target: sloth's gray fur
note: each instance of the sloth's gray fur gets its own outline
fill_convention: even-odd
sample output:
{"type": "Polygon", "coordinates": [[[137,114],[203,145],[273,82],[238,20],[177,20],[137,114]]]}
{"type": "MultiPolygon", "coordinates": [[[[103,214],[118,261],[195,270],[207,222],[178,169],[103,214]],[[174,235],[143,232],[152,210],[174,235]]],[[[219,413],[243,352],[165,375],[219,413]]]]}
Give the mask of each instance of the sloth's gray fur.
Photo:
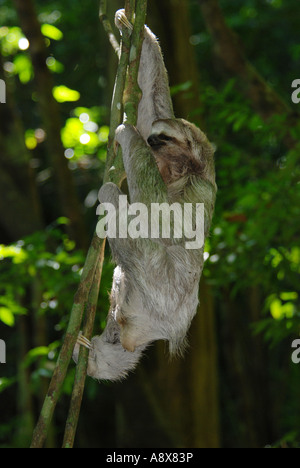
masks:
{"type": "MultiPolygon", "coordinates": [[[[197,310],[199,283],[203,267],[203,250],[185,250],[185,239],[155,240],[147,239],[108,239],[117,266],[114,273],[111,297],[111,304],[106,327],[102,335],[93,337],[87,374],[97,379],[117,380],[125,377],[130,370],[134,369],[144,349],[155,340],[168,340],[171,355],[184,349],[187,331],[197,310]]],[[[116,141],[121,144],[131,203],[140,202],[150,207],[150,203],[205,203],[205,235],[208,234],[213,212],[216,192],[213,150],[205,135],[191,123],[174,118],[167,75],[161,51],[156,37],[146,26],[139,71],[139,83],[143,96],[139,106],[137,128],[124,124],[117,129],[116,141]]],[[[121,191],[113,184],[105,184],[100,191],[100,201],[112,203],[117,208],[121,191]]],[[[125,12],[119,11],[116,15],[116,25],[121,29],[120,16],[125,12]]],[[[74,353],[77,358],[78,347],[74,353]]]]}

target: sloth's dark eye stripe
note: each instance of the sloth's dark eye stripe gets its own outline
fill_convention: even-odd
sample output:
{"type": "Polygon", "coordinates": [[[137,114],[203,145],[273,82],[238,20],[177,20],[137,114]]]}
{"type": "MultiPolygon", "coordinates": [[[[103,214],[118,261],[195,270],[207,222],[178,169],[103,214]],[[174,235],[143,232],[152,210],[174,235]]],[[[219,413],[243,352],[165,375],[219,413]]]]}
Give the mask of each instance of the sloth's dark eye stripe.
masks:
{"type": "Polygon", "coordinates": [[[173,139],[173,138],[168,136],[164,134],[160,134],[159,137],[161,140],[166,141],[172,141],[173,139]]]}

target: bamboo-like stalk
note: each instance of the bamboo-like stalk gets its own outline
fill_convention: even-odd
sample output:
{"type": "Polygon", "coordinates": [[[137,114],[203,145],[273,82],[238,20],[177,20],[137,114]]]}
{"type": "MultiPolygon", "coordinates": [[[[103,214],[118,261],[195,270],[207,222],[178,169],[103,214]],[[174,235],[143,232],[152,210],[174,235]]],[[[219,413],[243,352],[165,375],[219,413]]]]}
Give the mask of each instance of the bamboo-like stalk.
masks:
{"type": "MultiPolygon", "coordinates": [[[[129,52],[130,40],[129,31],[123,31],[123,36],[120,59],[112,104],[110,131],[114,135],[116,127],[121,123],[122,119],[120,100],[123,96],[125,87],[127,67],[129,63],[128,80],[132,89],[126,94],[133,100],[133,104],[129,120],[135,125],[137,118],[137,109],[140,98],[140,94],[137,82],[139,64],[143,39],[143,35],[147,4],[145,1],[138,14],[132,37],[132,45],[137,51],[137,55],[134,61],[129,62],[129,52]]],[[[63,448],[72,448],[73,446],[79,417],[85,382],[88,362],[88,350],[81,349],[79,355],[75,379],[67,422],[64,437],[63,448]]],[[[83,331],[84,336],[89,339],[92,335],[103,265],[104,258],[105,240],[103,242],[101,254],[95,273],[94,282],[91,291],[86,313],[86,325],[83,331]]],[[[111,171],[106,172],[106,178],[111,180],[114,179],[119,186],[124,178],[124,170],[120,151],[116,157],[113,150],[113,140],[111,139],[108,146],[108,154],[112,156],[115,160],[119,160],[118,170],[111,171]]],[[[100,18],[105,18],[106,29],[109,33],[109,38],[111,42],[111,27],[106,16],[106,1],[101,0],[101,14],[100,18]]],[[[125,10],[128,18],[133,19],[135,1],[130,0],[125,3],[125,10]]],[[[110,168],[111,159],[107,158],[106,168],[110,168]]]]}
{"type": "MultiPolygon", "coordinates": [[[[86,321],[83,334],[89,339],[92,334],[104,258],[105,240],[100,240],[95,233],[87,258],[78,291],[72,309],[69,323],[64,341],[41,413],[40,417],[34,432],[31,447],[40,449],[44,444],[55,407],[57,403],[80,328],[85,307],[86,307],[86,321]]],[[[135,10],[136,18],[132,38],[132,45],[137,52],[135,58],[129,62],[130,45],[130,35],[128,31],[123,31],[122,50],[116,80],[111,112],[110,133],[104,181],[110,180],[120,185],[125,176],[120,150],[116,157],[113,150],[113,141],[116,127],[122,122],[122,101],[125,87],[127,68],[129,63],[129,82],[133,98],[131,103],[131,95],[127,93],[130,112],[128,122],[136,124],[138,103],[136,96],[141,96],[137,83],[138,70],[143,38],[143,31],[148,0],[125,0],[125,10],[128,17],[132,19],[135,10]]],[[[79,357],[73,391],[64,439],[63,447],[68,448],[73,446],[80,410],[86,375],[88,356],[87,350],[80,350],[79,357]]],[[[100,18],[104,18],[106,23],[105,30],[111,31],[106,14],[106,0],[101,0],[100,7],[100,18]]],[[[109,40],[111,36],[109,32],[109,40]]]]}
{"type": "MultiPolygon", "coordinates": [[[[135,124],[137,119],[137,110],[140,97],[140,93],[137,83],[138,71],[143,39],[143,35],[147,3],[146,1],[138,13],[137,11],[137,18],[132,37],[132,45],[137,51],[137,57],[131,63],[129,59],[130,39],[129,31],[123,31],[123,36],[120,60],[115,86],[115,91],[112,102],[110,129],[111,134],[114,135],[116,127],[121,123],[123,115],[120,103],[124,93],[126,79],[127,65],[129,64],[128,78],[131,89],[127,94],[134,102],[131,113],[128,119],[131,123],[135,124]]],[[[83,394],[88,362],[88,351],[81,348],[79,356],[71,401],[64,438],[63,448],[69,448],[73,447],[83,394]]],[[[96,271],[90,299],[87,307],[86,316],[86,325],[83,331],[84,336],[90,339],[92,334],[100,284],[104,257],[105,241],[104,239],[100,259],[96,271]]],[[[113,149],[113,140],[111,137],[108,147],[108,155],[113,157],[116,166],[113,172],[109,171],[112,160],[107,157],[107,164],[106,179],[114,180],[120,186],[125,175],[120,151],[115,155],[113,149]]],[[[112,28],[106,15],[106,1],[102,0],[100,5],[101,17],[105,22],[105,28],[108,33],[110,41],[112,28]]],[[[135,0],[130,0],[125,3],[125,9],[127,17],[133,20],[133,16],[135,7],[135,0]]]]}
{"type": "MultiPolygon", "coordinates": [[[[80,347],[79,357],[78,360],[72,394],[66,425],[63,443],[63,448],[72,448],[74,443],[81,405],[87,372],[88,358],[89,353],[87,348],[80,347]]],[[[98,299],[103,266],[105,253],[105,238],[102,242],[100,259],[98,261],[92,286],[90,292],[85,315],[85,323],[83,329],[83,334],[86,338],[90,339],[92,335],[93,331],[98,299]]]]}
{"type": "Polygon", "coordinates": [[[147,10],[147,0],[137,0],[136,5],[136,10],[134,26],[131,41],[131,50],[129,59],[128,78],[125,94],[125,110],[127,122],[132,125],[136,125],[138,112],[138,106],[142,96],[141,91],[138,85],[138,79],[139,65],[143,42],[144,36],[144,28],[147,10]]]}
{"type": "Polygon", "coordinates": [[[107,16],[107,0],[100,0],[99,17],[101,22],[102,22],[104,29],[108,36],[110,42],[113,48],[118,55],[120,51],[120,46],[113,32],[113,30],[110,22],[107,16]]]}
{"type": "Polygon", "coordinates": [[[89,292],[93,283],[97,263],[96,259],[99,257],[99,253],[101,246],[101,241],[95,234],[89,250],[82,274],[80,284],[74,299],[74,303],[71,311],[70,318],[64,340],[49,387],[40,415],[39,419],[34,431],[31,446],[31,448],[39,448],[43,447],[53,415],[54,410],[60,395],[62,386],[65,379],[69,363],[71,359],[74,347],[79,333],[85,306],[88,300],[89,292]]]}

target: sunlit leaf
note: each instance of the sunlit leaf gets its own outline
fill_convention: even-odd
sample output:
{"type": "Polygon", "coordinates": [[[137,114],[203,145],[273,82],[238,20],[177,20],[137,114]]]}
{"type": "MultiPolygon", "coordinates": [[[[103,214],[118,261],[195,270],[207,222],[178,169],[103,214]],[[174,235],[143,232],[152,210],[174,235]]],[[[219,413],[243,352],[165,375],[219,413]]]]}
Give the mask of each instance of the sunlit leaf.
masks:
{"type": "Polygon", "coordinates": [[[284,304],[279,300],[281,299],[275,299],[270,305],[270,310],[272,317],[276,320],[280,320],[284,318],[292,318],[294,314],[294,304],[290,302],[284,304]]]}
{"type": "Polygon", "coordinates": [[[46,61],[46,63],[49,69],[54,73],[62,73],[64,70],[64,65],[53,57],[48,57],[46,61]]]}
{"type": "Polygon", "coordinates": [[[68,119],[62,131],[62,137],[63,143],[65,148],[71,148],[78,144],[81,135],[83,131],[83,125],[78,118],[71,118],[69,119],[68,119]]]}
{"type": "Polygon", "coordinates": [[[0,296],[0,306],[4,306],[12,312],[10,313],[17,314],[26,314],[27,312],[27,310],[15,301],[15,299],[11,296],[7,294],[6,296],[0,296]]]}
{"type": "Polygon", "coordinates": [[[64,217],[61,217],[57,219],[57,223],[60,225],[68,225],[70,224],[70,220],[68,218],[64,217]]]}
{"type": "Polygon", "coordinates": [[[1,43],[1,51],[5,57],[6,56],[8,55],[15,54],[18,50],[19,52],[19,41],[24,38],[24,36],[22,30],[18,27],[2,27],[0,30],[0,38],[2,38],[1,43]]]}
{"type": "Polygon", "coordinates": [[[24,84],[28,83],[33,77],[34,74],[32,64],[30,59],[27,55],[23,54],[18,54],[14,59],[13,61],[14,65],[14,73],[19,76],[20,81],[24,84]]]}
{"type": "Polygon", "coordinates": [[[22,263],[27,257],[28,256],[24,249],[18,246],[12,245],[10,246],[0,245],[0,261],[6,258],[13,258],[15,264],[16,263],[22,263]]]}
{"type": "Polygon", "coordinates": [[[8,388],[16,382],[16,378],[10,378],[0,377],[0,393],[4,391],[4,390],[8,388]]]}
{"type": "Polygon", "coordinates": [[[6,325],[11,327],[14,325],[15,321],[14,315],[11,310],[5,307],[0,307],[0,321],[1,321],[6,325]]]}
{"type": "Polygon", "coordinates": [[[41,27],[42,34],[47,37],[54,40],[58,41],[62,39],[63,37],[63,33],[56,27],[52,25],[48,24],[43,24],[41,27]]]}
{"type": "Polygon", "coordinates": [[[53,95],[56,100],[61,103],[66,102],[75,102],[79,100],[80,98],[80,94],[77,90],[73,90],[63,85],[60,86],[54,87],[53,91],[53,95]]]}
{"type": "Polygon", "coordinates": [[[280,294],[280,298],[284,301],[290,301],[297,300],[298,298],[298,293],[296,292],[283,292],[280,294]]]}
{"type": "Polygon", "coordinates": [[[25,141],[26,147],[30,150],[32,150],[36,148],[38,143],[35,135],[35,131],[33,130],[27,130],[25,134],[25,141]]]}
{"type": "Polygon", "coordinates": [[[9,28],[6,26],[2,26],[0,29],[0,39],[1,39],[7,36],[8,32],[9,32],[9,28]]]}
{"type": "MultiPolygon", "coordinates": [[[[64,147],[67,148],[65,155],[68,157],[78,159],[83,156],[96,153],[98,148],[102,143],[99,138],[99,134],[94,132],[85,130],[85,124],[80,119],[81,113],[78,118],[71,118],[67,120],[65,126],[62,130],[61,134],[64,147]]],[[[104,125],[100,130],[102,129],[102,139],[107,141],[108,129],[104,125]]]]}
{"type": "Polygon", "coordinates": [[[108,139],[109,133],[110,130],[108,126],[102,126],[99,131],[99,140],[104,143],[106,143],[108,139]]]}

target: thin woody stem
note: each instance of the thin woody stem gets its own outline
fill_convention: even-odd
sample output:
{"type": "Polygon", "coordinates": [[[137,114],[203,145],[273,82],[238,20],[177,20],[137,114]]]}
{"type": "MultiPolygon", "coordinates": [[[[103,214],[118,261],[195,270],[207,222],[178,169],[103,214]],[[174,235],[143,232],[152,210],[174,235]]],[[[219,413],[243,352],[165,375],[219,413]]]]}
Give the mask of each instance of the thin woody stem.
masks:
{"type": "Polygon", "coordinates": [[[107,16],[107,1],[105,0],[100,0],[100,2],[99,17],[103,25],[104,29],[108,36],[110,42],[115,52],[119,55],[120,50],[120,46],[119,43],[114,34],[110,21],[107,16]]]}
{"type": "MultiPolygon", "coordinates": [[[[63,445],[63,448],[72,448],[74,443],[83,395],[86,377],[89,353],[87,348],[81,346],[79,354],[78,363],[76,367],[76,371],[72,394],[68,417],[66,423],[63,445]]],[[[92,286],[89,294],[89,298],[85,315],[85,323],[83,329],[83,335],[90,340],[93,332],[95,318],[103,266],[105,253],[105,239],[102,240],[101,253],[98,261],[92,286]]]]}
{"type": "Polygon", "coordinates": [[[83,270],[79,287],[75,296],[69,322],[63,343],[49,387],[41,412],[39,419],[33,434],[31,448],[41,448],[45,442],[53,414],[56,405],[60,395],[63,383],[65,379],[68,367],[80,328],[85,306],[88,300],[89,292],[93,284],[95,272],[97,264],[96,260],[99,256],[99,252],[101,244],[101,240],[95,235],[91,244],[83,270]]]}
{"type": "MultiPolygon", "coordinates": [[[[100,240],[95,233],[87,256],[78,290],[75,297],[66,334],[42,409],[39,419],[33,434],[31,448],[40,448],[44,445],[55,408],[60,395],[63,383],[65,379],[68,367],[80,328],[85,307],[86,309],[86,321],[84,329],[84,334],[88,339],[92,334],[102,272],[104,258],[105,240],[100,240]]],[[[122,101],[125,87],[130,48],[130,31],[125,31],[123,35],[121,55],[116,80],[111,112],[110,135],[108,146],[108,153],[104,181],[112,180],[120,185],[124,177],[124,170],[120,153],[116,157],[114,153],[113,140],[116,128],[122,121],[122,101]],[[112,170],[113,162],[118,167],[112,170]]],[[[86,375],[88,356],[87,350],[81,349],[79,359],[63,444],[65,448],[73,446],[80,410],[86,375]]],[[[139,33],[133,33],[133,38],[140,52],[142,45],[144,23],[147,5],[147,0],[138,0],[135,11],[135,0],[125,0],[125,11],[129,18],[133,20],[133,14],[136,10],[136,22],[135,29],[141,28],[139,33]],[[143,24],[140,19],[144,17],[143,24]]],[[[105,28],[109,33],[109,38],[112,43],[112,38],[106,15],[106,0],[100,0],[100,19],[105,21],[105,28]]],[[[134,85],[132,74],[137,78],[139,63],[139,57],[135,63],[131,63],[129,80],[132,84],[132,91],[138,95],[139,91],[134,85]]],[[[136,121],[137,116],[132,113],[131,118],[132,123],[136,121]]]]}
{"type": "MultiPolygon", "coordinates": [[[[115,153],[114,144],[115,130],[123,122],[123,99],[126,82],[127,72],[129,62],[130,44],[130,32],[125,29],[122,36],[121,53],[117,72],[111,108],[110,131],[108,141],[108,149],[105,172],[104,178],[104,182],[110,181],[115,183],[120,186],[122,182],[126,177],[121,152],[115,153]]],[[[132,15],[134,0],[127,0],[125,3],[125,10],[127,15],[132,15]]]]}
{"type": "MultiPolygon", "coordinates": [[[[71,448],[73,447],[84,389],[88,363],[88,349],[81,347],[79,355],[69,413],[67,420],[63,444],[63,448],[71,448]]],[[[86,323],[82,334],[87,338],[90,339],[92,335],[94,324],[98,298],[104,259],[105,239],[103,241],[100,258],[99,258],[86,312],[86,323]]],[[[146,12],[147,2],[144,2],[143,8],[137,14],[137,26],[135,28],[138,32],[132,35],[133,44],[138,52],[138,56],[135,62],[130,63],[129,70],[129,81],[132,85],[132,91],[135,91],[134,95],[137,95],[134,85],[137,86],[137,81],[138,71],[144,33],[144,27],[146,12]]],[[[129,52],[130,34],[128,30],[123,35],[120,63],[119,64],[115,87],[115,91],[120,90],[124,94],[126,78],[126,74],[129,58],[129,52]]],[[[111,117],[110,128],[114,133],[117,126],[121,123],[122,119],[116,97],[119,93],[115,93],[113,99],[111,117]]],[[[125,3],[125,11],[129,18],[133,18],[135,0],[132,0],[125,3]]],[[[120,186],[124,176],[115,172],[111,173],[105,173],[110,180],[114,179],[120,186]]],[[[107,151],[113,151],[113,145],[111,140],[107,151]]],[[[137,119],[137,111],[132,116],[134,124],[137,119]]],[[[120,152],[116,157],[121,159],[121,168],[123,165],[120,152]]],[[[102,10],[104,6],[102,1],[102,10]]]]}
{"type": "Polygon", "coordinates": [[[131,41],[131,48],[128,73],[128,81],[126,89],[126,94],[125,111],[128,123],[132,125],[136,125],[138,112],[138,106],[142,96],[138,83],[138,78],[139,66],[144,36],[144,28],[147,10],[147,0],[137,0],[136,12],[131,41]]]}

